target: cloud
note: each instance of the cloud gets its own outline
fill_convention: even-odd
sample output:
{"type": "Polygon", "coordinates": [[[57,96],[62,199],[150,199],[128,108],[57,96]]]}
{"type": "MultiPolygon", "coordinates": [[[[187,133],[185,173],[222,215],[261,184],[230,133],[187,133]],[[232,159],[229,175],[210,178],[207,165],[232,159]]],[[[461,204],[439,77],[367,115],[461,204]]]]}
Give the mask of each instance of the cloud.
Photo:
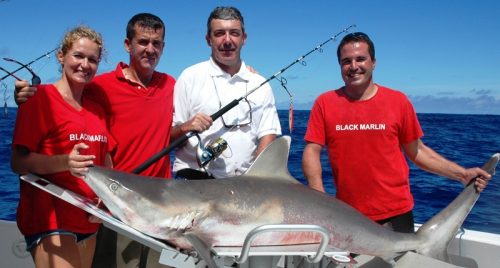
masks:
{"type": "Polygon", "coordinates": [[[428,95],[426,96],[409,96],[410,99],[414,106],[417,113],[436,113],[459,114],[500,114],[500,100],[489,94],[492,92],[489,90],[480,90],[475,92],[476,96],[470,97],[437,96],[428,95]]]}
{"type": "Polygon", "coordinates": [[[492,94],[492,90],[488,89],[473,89],[470,91],[474,94],[479,95],[490,95],[492,94]]]}
{"type": "Polygon", "coordinates": [[[449,91],[443,91],[435,93],[438,95],[442,95],[451,96],[455,95],[455,92],[449,91]]]}
{"type": "MultiPolygon", "coordinates": [[[[427,95],[423,96],[411,95],[408,96],[414,107],[417,113],[432,113],[455,114],[489,114],[500,115],[500,99],[496,98],[492,95],[493,91],[491,90],[474,90],[475,95],[471,97],[459,97],[451,92],[442,92],[437,95],[427,95]]],[[[297,110],[311,110],[314,101],[295,102],[293,107],[297,110]]],[[[289,108],[289,102],[284,101],[282,102],[277,102],[277,108],[281,110],[285,110],[289,108]]]]}

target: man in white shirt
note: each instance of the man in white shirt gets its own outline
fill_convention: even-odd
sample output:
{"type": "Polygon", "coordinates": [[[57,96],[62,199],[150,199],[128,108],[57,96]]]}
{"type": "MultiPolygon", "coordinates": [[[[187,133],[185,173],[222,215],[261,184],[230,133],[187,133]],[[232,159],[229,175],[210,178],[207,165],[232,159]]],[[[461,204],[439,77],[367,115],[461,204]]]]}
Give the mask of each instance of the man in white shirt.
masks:
{"type": "Polygon", "coordinates": [[[172,131],[172,140],[189,132],[199,132],[200,141],[194,137],[190,138],[187,143],[176,151],[173,171],[177,173],[177,177],[184,177],[189,179],[220,178],[242,174],[250,166],[257,155],[282,132],[271,87],[267,83],[238,103],[239,104],[214,121],[209,116],[232,101],[246,95],[250,91],[265,81],[263,77],[250,71],[240,57],[240,53],[247,36],[244,29],[244,20],[239,10],[233,7],[218,7],[213,10],[208,19],[206,40],[211,49],[211,58],[207,61],[199,63],[185,69],[177,80],[174,91],[174,127],[172,131]],[[198,162],[196,154],[199,142],[203,148],[209,143],[214,141],[219,137],[224,139],[228,145],[226,150],[219,156],[202,168],[198,162]]]}

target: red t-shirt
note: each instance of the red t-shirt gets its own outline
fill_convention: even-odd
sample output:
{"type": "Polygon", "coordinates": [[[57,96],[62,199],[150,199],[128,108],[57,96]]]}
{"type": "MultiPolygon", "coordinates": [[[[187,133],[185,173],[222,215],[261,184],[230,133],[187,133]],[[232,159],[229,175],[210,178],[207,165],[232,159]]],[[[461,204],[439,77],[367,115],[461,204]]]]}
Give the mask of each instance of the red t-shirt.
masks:
{"type": "MultiPolygon", "coordinates": [[[[155,72],[149,86],[145,88],[124,78],[122,69],[128,66],[124,63],[119,63],[115,70],[95,77],[84,94],[102,106],[105,110],[109,131],[117,143],[116,149],[112,154],[115,169],[123,171],[130,172],[169,144],[170,134],[172,125],[173,105],[173,91],[175,79],[167,74],[155,72]]],[[[167,178],[171,177],[170,159],[168,155],[156,162],[143,172],[142,175],[167,178]]]]}
{"type": "MultiPolygon", "coordinates": [[[[85,154],[92,154],[96,156],[94,163],[98,165],[104,165],[105,155],[114,146],[114,142],[107,132],[103,109],[97,104],[85,98],[82,99],[82,110],[78,111],[68,104],[53,85],[39,85],[37,90],[37,94],[22,105],[18,109],[13,138],[13,146],[23,146],[33,152],[48,155],[69,154],[75,144],[83,141],[90,147],[80,153],[85,154]]],[[[62,229],[69,231],[83,233],[92,233],[97,231],[99,225],[88,221],[88,213],[21,180],[20,187],[20,199],[17,212],[17,223],[23,235],[30,235],[49,230],[62,229]]],[[[97,197],[83,180],[76,178],[67,171],[42,176],[55,184],[87,198],[93,199],[97,197]]]]}
{"type": "Polygon", "coordinates": [[[368,100],[358,101],[349,100],[341,90],[329,91],[319,96],[312,109],[305,138],[306,141],[326,146],[336,185],[337,197],[355,208],[365,215],[374,220],[384,219],[407,212],[412,209],[414,204],[409,185],[409,169],[401,145],[411,142],[423,136],[416,114],[410,102],[405,95],[400,92],[378,85],[378,91],[375,96],[368,100]]]}

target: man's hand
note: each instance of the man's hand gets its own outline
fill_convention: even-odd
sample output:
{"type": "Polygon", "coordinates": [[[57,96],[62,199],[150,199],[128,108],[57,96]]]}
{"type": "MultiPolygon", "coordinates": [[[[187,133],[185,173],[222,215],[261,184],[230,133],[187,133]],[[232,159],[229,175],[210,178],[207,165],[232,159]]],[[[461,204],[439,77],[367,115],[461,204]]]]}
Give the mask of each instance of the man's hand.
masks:
{"type": "Polygon", "coordinates": [[[203,113],[198,113],[189,120],[183,124],[182,125],[183,131],[187,132],[191,131],[195,131],[200,133],[206,130],[211,126],[213,122],[210,116],[207,115],[203,113]]]}
{"type": "Polygon", "coordinates": [[[213,123],[213,121],[210,116],[203,113],[196,113],[192,118],[185,122],[179,125],[173,126],[171,133],[170,142],[189,132],[195,132],[200,133],[210,128],[213,123]]]}
{"type": "Polygon", "coordinates": [[[29,98],[33,97],[36,92],[36,87],[30,86],[28,81],[23,80],[21,81],[16,81],[15,84],[15,90],[14,95],[16,104],[19,105],[27,101],[29,98]]]}
{"type": "Polygon", "coordinates": [[[491,179],[491,175],[482,169],[478,167],[474,167],[476,168],[472,168],[466,169],[466,175],[467,173],[465,184],[467,185],[471,180],[475,179],[475,180],[474,184],[477,191],[477,192],[481,192],[484,190],[491,179]]]}

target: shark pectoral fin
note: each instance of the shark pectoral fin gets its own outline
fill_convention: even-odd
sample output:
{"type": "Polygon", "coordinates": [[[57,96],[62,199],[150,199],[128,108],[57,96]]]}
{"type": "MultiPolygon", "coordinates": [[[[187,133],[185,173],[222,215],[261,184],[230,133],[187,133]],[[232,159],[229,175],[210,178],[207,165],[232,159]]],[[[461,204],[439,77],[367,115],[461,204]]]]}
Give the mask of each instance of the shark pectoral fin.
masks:
{"type": "Polygon", "coordinates": [[[185,233],[184,236],[191,244],[196,251],[197,251],[200,256],[206,263],[209,268],[216,268],[218,267],[213,258],[213,255],[210,249],[210,246],[205,243],[204,241],[194,234],[190,233],[185,233]]]}
{"type": "Polygon", "coordinates": [[[288,162],[288,156],[290,147],[291,139],[289,136],[282,136],[277,138],[262,151],[257,157],[252,165],[248,169],[244,174],[245,176],[268,177],[275,179],[284,179],[289,181],[300,183],[290,175],[287,164],[288,162]]]}

